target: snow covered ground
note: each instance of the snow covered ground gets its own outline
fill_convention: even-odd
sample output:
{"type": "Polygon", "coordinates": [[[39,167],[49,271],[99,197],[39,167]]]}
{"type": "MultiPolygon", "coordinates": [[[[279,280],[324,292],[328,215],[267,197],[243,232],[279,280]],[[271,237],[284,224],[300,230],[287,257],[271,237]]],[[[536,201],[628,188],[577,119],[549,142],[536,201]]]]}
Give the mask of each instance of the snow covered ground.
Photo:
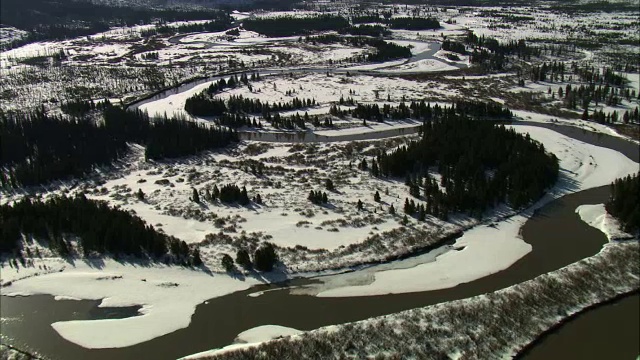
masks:
{"type": "Polygon", "coordinates": [[[375,274],[373,282],[365,285],[336,287],[323,291],[324,285],[312,286],[315,292],[322,297],[335,297],[373,295],[433,290],[453,287],[459,284],[472,281],[507,268],[531,250],[530,245],[524,242],[519,235],[519,230],[535,209],[540,207],[557,197],[573,192],[608,184],[617,178],[636,173],[639,165],[616,151],[587,144],[570,138],[548,129],[526,126],[513,126],[518,132],[529,133],[532,138],[543,143],[546,150],[552,152],[559,158],[561,171],[558,185],[541,200],[526,212],[489,226],[476,227],[469,231],[456,241],[454,247],[462,250],[448,252],[438,257],[435,261],[408,268],[381,271],[375,274]]]}
{"type": "Polygon", "coordinates": [[[581,205],[576,210],[582,220],[591,226],[603,232],[610,241],[615,240],[630,239],[634,237],[633,235],[625,232],[621,229],[621,226],[617,219],[607,213],[604,204],[596,204],[594,205],[581,205]]]}
{"type": "MultiPolygon", "coordinates": [[[[87,299],[103,299],[102,306],[142,305],[141,316],[116,320],[76,321],[55,323],[54,327],[64,338],[89,348],[120,347],[139,343],[186,326],[196,305],[210,298],[245,289],[262,281],[251,277],[241,281],[222,274],[209,275],[203,272],[155,264],[122,263],[107,259],[100,263],[79,260],[69,263],[59,258],[33,259],[34,266],[17,270],[5,264],[2,269],[2,282],[12,281],[11,286],[3,286],[2,295],[41,294],[87,299]]],[[[527,213],[515,216],[491,226],[482,226],[467,232],[452,246],[460,251],[446,251],[434,259],[425,259],[425,263],[404,266],[403,262],[396,262],[393,269],[383,269],[373,274],[373,282],[360,286],[349,286],[335,278],[329,288],[320,286],[313,291],[320,296],[353,296],[408,292],[447,288],[497,272],[507,267],[531,250],[518,236],[519,227],[525,222],[531,208],[527,213]]],[[[105,184],[106,193],[99,189],[94,196],[133,209],[146,221],[162,223],[161,229],[196,243],[203,233],[217,231],[214,226],[191,219],[183,219],[173,216],[162,217],[163,211],[153,210],[157,205],[168,210],[183,202],[189,208],[195,206],[186,200],[192,186],[202,187],[202,182],[183,183],[176,180],[189,173],[194,164],[171,164],[161,171],[139,171],[105,184]],[[140,203],[125,195],[138,187],[147,193],[148,203],[140,203]],[[170,179],[173,188],[155,184],[155,179],[170,179]],[[139,184],[141,177],[148,181],[139,184]]],[[[617,152],[576,141],[548,129],[525,126],[514,126],[517,131],[530,133],[531,137],[542,142],[546,149],[560,157],[561,177],[558,186],[535,207],[563,194],[610,183],[614,179],[637,171],[638,165],[617,152]]],[[[338,228],[350,235],[334,237],[335,233],[316,230],[314,225],[298,228],[295,224],[303,220],[318,224],[336,215],[316,213],[312,219],[277,207],[280,201],[285,201],[290,209],[307,207],[304,197],[308,190],[299,189],[302,198],[299,205],[291,205],[294,196],[283,198],[278,193],[290,194],[291,190],[262,190],[262,195],[275,218],[263,210],[244,210],[231,207],[212,207],[220,218],[233,219],[236,214],[246,218],[246,222],[232,222],[248,233],[260,230],[275,234],[271,241],[290,246],[297,245],[329,247],[361,241],[371,228],[338,228]],[[279,215],[283,210],[291,214],[285,217],[279,215]],[[317,232],[317,238],[308,232],[317,232]]],[[[372,189],[380,188],[384,203],[394,203],[407,195],[384,196],[384,187],[389,187],[391,195],[406,190],[402,183],[378,185],[362,182],[364,193],[350,179],[346,184],[334,177],[338,190],[347,193],[346,203],[352,203],[358,198],[365,200],[365,207],[373,209],[375,205],[369,198],[372,189]]],[[[277,145],[254,156],[272,161],[294,156],[285,145],[277,145]]],[[[201,250],[205,263],[214,267],[221,251],[233,252],[226,248],[203,246],[201,250]]],[[[252,175],[242,172],[224,170],[216,176],[230,176],[241,182],[253,179],[252,175]]],[[[381,212],[383,222],[377,225],[379,233],[387,226],[401,226],[381,212]]],[[[241,153],[218,154],[216,163],[228,161],[241,153]]],[[[322,144],[328,153],[335,153],[337,144],[322,144]]],[[[196,178],[207,179],[211,176],[191,172],[196,178]]],[[[355,206],[339,205],[346,209],[355,206]]]]}
{"type": "Polygon", "coordinates": [[[2,286],[1,295],[14,296],[30,294],[48,294],[56,296],[60,299],[69,298],[102,300],[100,307],[116,307],[141,305],[140,315],[123,319],[112,319],[85,321],[70,321],[53,323],[53,327],[63,338],[86,348],[101,348],[124,347],[140,343],[188,326],[192,315],[197,305],[211,298],[246,289],[261,282],[254,278],[247,277],[242,280],[223,274],[208,274],[200,270],[193,270],[176,266],[165,266],[158,264],[131,262],[120,262],[110,259],[65,261],[61,259],[34,259],[36,267],[17,270],[4,265],[2,269],[2,282],[13,281],[10,286],[2,286]],[[49,269],[37,275],[38,267],[44,265],[49,269]]]}
{"type": "MultiPolygon", "coordinates": [[[[52,294],[58,299],[102,299],[102,306],[142,305],[141,315],[127,319],[59,322],[52,325],[65,339],[89,348],[121,347],[139,343],[187,326],[195,308],[201,302],[258,284],[291,276],[315,276],[317,270],[383,260],[385,255],[405,254],[410,246],[398,239],[416,234],[433,240],[475,223],[472,219],[460,218],[447,223],[432,218],[425,224],[411,223],[417,233],[410,233],[386,210],[392,203],[398,210],[408,193],[403,183],[370,178],[347,165],[402,144],[404,140],[391,139],[377,143],[282,145],[243,143],[227,152],[219,152],[173,162],[137,163],[97,187],[80,185],[90,196],[133,211],[150,224],[201,249],[205,264],[213,274],[172,266],[111,260],[64,260],[52,257],[33,259],[33,266],[18,269],[3,263],[1,295],[52,294]],[[237,251],[219,233],[242,243],[269,241],[283,248],[304,247],[281,255],[290,266],[268,280],[250,277],[240,280],[221,273],[220,255],[237,251]],[[250,194],[261,193],[266,205],[247,208],[217,204],[196,204],[187,200],[194,187],[201,191],[215,183],[234,183],[246,186],[250,194]],[[331,207],[311,206],[305,198],[310,190],[324,190],[324,179],[333,178],[339,192],[329,193],[331,207]],[[252,160],[266,164],[266,177],[247,170],[252,160]],[[377,253],[360,247],[369,241],[382,246],[377,253]],[[144,202],[135,200],[134,191],[141,188],[147,196],[144,202]],[[365,212],[356,212],[354,204],[360,199],[365,203],[365,212]],[[372,201],[374,191],[381,192],[382,203],[372,201]]],[[[245,62],[250,69],[285,64],[284,71],[305,65],[323,66],[329,61],[340,61],[365,51],[347,46],[296,44],[297,37],[269,38],[244,30],[235,38],[221,32],[188,35],[175,44],[164,38],[147,48],[139,34],[154,25],[143,25],[65,41],[36,43],[0,53],[0,65],[3,69],[2,109],[23,108],[46,103],[55,108],[62,94],[84,89],[94,98],[147,93],[158,88],[147,85],[147,64],[157,64],[149,78],[164,77],[163,87],[183,80],[228,69],[229,60],[245,62]],[[40,68],[22,63],[25,58],[56,55],[63,48],[69,57],[64,66],[40,68]],[[157,63],[141,57],[157,51],[157,63]]],[[[304,290],[319,296],[355,296],[410,292],[447,288],[503,270],[532,250],[517,233],[534,208],[567,193],[610,183],[613,179],[637,172],[638,165],[616,152],[575,141],[547,129],[516,125],[515,130],[529,133],[561,160],[561,180],[551,193],[528,211],[490,226],[481,226],[468,231],[453,246],[425,256],[329,278],[319,286],[304,290]],[[356,287],[350,279],[365,274],[368,281],[356,287]]],[[[469,89],[483,92],[493,85],[481,81],[512,81],[515,74],[460,75],[415,81],[405,77],[351,76],[320,73],[271,76],[263,72],[263,80],[254,84],[254,89],[239,88],[224,92],[220,96],[240,95],[265,101],[285,101],[294,97],[315,99],[320,106],[308,109],[309,114],[323,114],[342,97],[351,97],[360,103],[397,104],[401,99],[434,101],[456,97],[471,97],[469,89]],[[482,85],[460,82],[474,80],[482,85]]],[[[433,31],[392,30],[396,43],[413,46],[414,55],[430,49],[425,40],[465,34],[464,26],[501,39],[528,37],[562,38],[561,25],[573,26],[576,20],[540,10],[521,32],[495,28],[495,19],[484,13],[502,8],[486,8],[476,11],[445,11],[437,16],[450,18],[455,22],[433,31]]],[[[185,99],[210,85],[204,82],[163,98],[151,100],[138,106],[154,116],[184,114],[185,99]]],[[[455,67],[433,59],[410,62],[403,60],[341,68],[406,73],[451,70],[455,67]]],[[[410,121],[363,126],[346,120],[338,125],[349,129],[315,131],[322,135],[354,134],[416,125],[410,121]]],[[[527,120],[546,122],[554,120],[595,131],[618,134],[604,125],[516,110],[515,114],[527,120]]],[[[597,205],[577,209],[584,221],[615,238],[612,222],[597,205]]],[[[239,335],[240,340],[252,343],[295,331],[262,326],[239,335]]],[[[617,17],[610,14],[582,14],[593,24],[627,25],[634,19],[625,13],[617,17]]],[[[548,84],[527,85],[533,92],[545,91],[548,84]]],[[[638,74],[626,73],[637,90],[638,74]]],[[[252,14],[235,12],[233,16],[241,20],[252,14]]],[[[574,30],[578,35],[590,30],[586,27],[574,30]]],[[[531,9],[522,7],[514,16],[531,9]]],[[[279,16],[282,12],[263,15],[279,16]]]]}
{"type": "MultiPolygon", "coordinates": [[[[314,111],[315,107],[282,113],[286,115],[298,112],[302,115],[307,110],[310,115],[320,113],[328,113],[330,104],[337,104],[342,96],[345,100],[351,98],[360,103],[378,103],[380,107],[385,103],[395,105],[404,98],[407,102],[417,99],[422,99],[432,94],[448,95],[457,94],[448,89],[446,84],[440,84],[436,81],[419,82],[397,77],[380,77],[363,75],[353,76],[348,76],[344,74],[308,73],[298,73],[269,76],[275,71],[268,71],[261,74],[261,81],[251,82],[252,90],[247,87],[240,87],[224,91],[216,96],[223,99],[232,96],[243,96],[244,98],[257,99],[263,102],[285,102],[290,101],[295,97],[302,99],[315,99],[322,111],[314,111]],[[292,95],[287,95],[288,90],[292,95]]],[[[186,99],[200,92],[209,86],[211,82],[207,82],[176,93],[172,93],[162,98],[154,99],[135,106],[140,109],[146,111],[152,116],[159,116],[175,114],[189,115],[183,110],[186,99]]]]}

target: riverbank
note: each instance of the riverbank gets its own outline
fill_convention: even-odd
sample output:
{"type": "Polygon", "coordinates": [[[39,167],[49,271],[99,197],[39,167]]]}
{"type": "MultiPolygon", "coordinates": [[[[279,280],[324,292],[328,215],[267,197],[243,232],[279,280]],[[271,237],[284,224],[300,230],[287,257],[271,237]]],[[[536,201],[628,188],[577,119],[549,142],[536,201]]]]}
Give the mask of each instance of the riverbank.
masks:
{"type": "MultiPolygon", "coordinates": [[[[130,347],[166,334],[181,329],[186,333],[193,333],[192,323],[202,302],[225,302],[228,295],[236,304],[242,295],[231,294],[260,283],[272,283],[289,278],[284,274],[267,274],[262,277],[232,278],[219,273],[212,276],[194,271],[153,266],[135,266],[106,261],[98,266],[83,263],[67,264],[61,260],[59,265],[46,267],[54,273],[16,281],[11,287],[3,288],[2,293],[28,293],[62,295],[88,299],[108,299],[103,306],[143,305],[143,316],[118,320],[100,321],[58,321],[55,328],[64,338],[89,348],[130,347]],[[137,332],[134,336],[118,330],[123,323],[134,324],[147,324],[148,333],[137,332]],[[103,280],[106,273],[115,279],[103,280]],[[69,284],[79,284],[72,290],[69,284]],[[162,284],[178,284],[178,286],[166,286],[162,284]],[[139,290],[131,292],[131,286],[139,290]],[[92,334],[89,340],[85,334],[92,334]]],[[[393,291],[399,293],[451,288],[466,282],[474,290],[477,279],[498,273],[497,278],[502,278],[502,271],[530,252],[531,248],[518,234],[518,224],[509,219],[509,236],[496,237],[481,233],[469,240],[469,236],[461,238],[454,247],[462,251],[452,251],[427,263],[403,266],[399,263],[380,273],[395,274],[391,278],[395,287],[404,284],[410,287],[393,291]],[[496,250],[501,254],[499,261],[492,255],[496,250]]],[[[561,158],[563,182],[547,200],[585,188],[608,184],[616,177],[636,171],[638,165],[619,153],[573,140],[547,129],[525,128],[561,158]]],[[[341,318],[326,317],[290,327],[305,329],[364,318],[432,303],[437,297],[428,300],[415,298],[408,302],[397,301],[397,307],[382,306],[362,307],[365,313],[350,311],[350,316],[341,318]]],[[[331,293],[325,292],[323,297],[347,291],[353,296],[362,295],[365,290],[371,295],[388,294],[390,287],[381,286],[379,273],[365,275],[357,286],[352,282],[343,282],[331,293]]],[[[501,282],[486,280],[492,284],[489,291],[518,282],[557,268],[528,266],[515,277],[506,276],[509,280],[501,282]]],[[[548,264],[550,254],[558,251],[553,248],[543,250],[545,254],[533,256],[536,260],[548,264]]],[[[443,301],[462,298],[469,295],[454,289],[443,301]]],[[[268,302],[280,296],[270,292],[255,299],[268,302]]],[[[558,268],[579,259],[571,259],[567,262],[558,255],[558,268]]],[[[484,226],[484,231],[500,233],[500,228],[484,226]]],[[[9,280],[10,268],[3,270],[3,280],[9,280]]],[[[172,234],[172,226],[162,226],[167,233],[172,234]]],[[[136,212],[144,218],[145,214],[138,205],[136,212]]],[[[332,259],[326,259],[318,264],[327,266],[332,259]]],[[[220,304],[217,309],[207,309],[214,312],[229,305],[220,304]]],[[[185,232],[185,226],[178,226],[176,231],[185,232]]],[[[567,249],[564,253],[580,253],[573,249],[567,249]]],[[[147,219],[155,225],[160,218],[147,219]]],[[[309,302],[308,298],[301,298],[300,303],[309,302]]],[[[257,224],[264,229],[264,221],[257,224]]],[[[594,252],[602,246],[597,243],[594,252]]],[[[279,242],[286,240],[278,235],[279,242]]],[[[281,299],[272,304],[282,304],[281,299]]],[[[145,188],[145,194],[153,192],[145,188]]],[[[575,216],[573,207],[569,212],[575,216]]]]}
{"type": "Polygon", "coordinates": [[[343,325],[331,326],[288,338],[270,341],[242,349],[220,353],[212,352],[201,356],[206,359],[268,359],[283,353],[292,357],[331,358],[346,354],[361,358],[381,355],[405,358],[438,358],[463,356],[469,358],[500,358],[513,356],[548,329],[570,316],[599,303],[613,299],[621,294],[637,291],[640,266],[637,261],[640,251],[638,241],[608,244],[596,255],[534,279],[492,293],[343,325]]]}
{"type": "MultiPolygon", "coordinates": [[[[565,330],[567,326],[572,324],[581,318],[581,316],[591,314],[594,310],[599,310],[612,305],[614,306],[627,300],[640,296],[640,288],[633,289],[634,290],[620,294],[604,301],[589,306],[563,319],[549,328],[541,334],[534,340],[525,346],[514,356],[513,360],[519,360],[535,358],[545,358],[538,355],[531,355],[536,354],[537,348],[545,346],[545,342],[555,335],[565,330]]],[[[615,324],[612,328],[601,329],[608,332],[614,329],[611,329],[620,324],[615,324]]],[[[637,336],[634,341],[637,343],[637,336]]],[[[607,356],[611,356],[613,354],[607,354],[607,356]]],[[[635,317],[637,323],[638,317],[635,317]]],[[[585,345],[583,342],[581,346],[585,345]]]]}

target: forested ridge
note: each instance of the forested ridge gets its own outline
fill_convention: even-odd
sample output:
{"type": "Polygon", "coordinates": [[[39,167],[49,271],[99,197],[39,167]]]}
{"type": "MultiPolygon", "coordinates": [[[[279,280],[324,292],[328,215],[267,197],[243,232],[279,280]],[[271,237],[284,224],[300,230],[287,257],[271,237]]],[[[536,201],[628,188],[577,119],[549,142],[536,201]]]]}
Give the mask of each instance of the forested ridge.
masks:
{"type": "Polygon", "coordinates": [[[465,212],[479,217],[487,209],[504,202],[517,209],[527,205],[541,197],[546,189],[552,186],[557,179],[559,166],[555,155],[546,153],[543,145],[504,126],[488,121],[472,120],[452,107],[442,109],[424,121],[421,139],[390,152],[380,154],[365,166],[374,176],[404,177],[413,197],[426,200],[426,206],[417,206],[413,200],[406,199],[405,208],[406,213],[422,216],[426,213],[446,219],[451,212],[465,212]],[[436,169],[441,177],[439,181],[432,175],[436,169]]]}
{"type": "Polygon", "coordinates": [[[141,219],[124,210],[111,207],[105,202],[90,200],[81,194],[75,197],[53,197],[47,200],[25,198],[11,205],[0,205],[0,253],[10,253],[23,259],[20,249],[23,235],[27,241],[36,241],[41,243],[62,256],[72,255],[72,240],[76,240],[82,255],[87,256],[94,254],[126,255],[151,258],[155,260],[168,260],[185,264],[199,265],[201,262],[198,251],[190,251],[185,242],[156,231],[152,226],[148,225],[141,219]]]}
{"type": "Polygon", "coordinates": [[[127,111],[119,107],[107,105],[103,111],[103,121],[96,122],[86,117],[68,120],[54,115],[47,115],[41,111],[30,113],[0,113],[0,137],[2,141],[0,145],[0,185],[5,188],[37,185],[56,180],[85,174],[97,166],[107,165],[124,156],[128,149],[127,142],[142,144],[146,146],[145,155],[147,159],[158,159],[191,155],[205,150],[223,147],[237,140],[237,135],[234,131],[211,127],[175,118],[165,118],[151,121],[147,114],[138,110],[127,111]]]}
{"type": "Polygon", "coordinates": [[[606,205],[607,212],[617,218],[623,226],[623,230],[627,232],[638,232],[640,229],[640,204],[638,200],[640,197],[640,173],[620,179],[615,180],[611,185],[611,196],[606,205]]]}

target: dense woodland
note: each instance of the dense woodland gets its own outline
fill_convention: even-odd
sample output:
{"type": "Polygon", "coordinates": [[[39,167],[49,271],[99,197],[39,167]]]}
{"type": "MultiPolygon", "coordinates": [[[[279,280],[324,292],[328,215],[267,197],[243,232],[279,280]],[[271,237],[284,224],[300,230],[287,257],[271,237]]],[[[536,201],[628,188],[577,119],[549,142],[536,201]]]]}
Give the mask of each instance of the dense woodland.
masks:
{"type": "Polygon", "coordinates": [[[426,30],[439,29],[441,26],[437,19],[433,18],[406,17],[405,17],[396,17],[398,18],[393,18],[388,21],[389,27],[393,29],[420,30],[426,30]]]}
{"type": "Polygon", "coordinates": [[[464,212],[480,217],[484,211],[504,201],[515,208],[520,208],[540,198],[546,189],[555,183],[558,173],[558,159],[552,154],[546,153],[543,145],[491,121],[472,120],[463,112],[452,107],[435,110],[424,122],[421,139],[388,153],[380,154],[368,164],[365,160],[359,167],[368,169],[375,176],[403,177],[413,196],[426,201],[426,205],[418,205],[412,200],[406,199],[405,208],[406,213],[420,217],[429,214],[445,219],[452,212],[464,212]],[[431,174],[435,169],[442,176],[438,182],[431,174]]]}
{"type": "Polygon", "coordinates": [[[258,99],[245,98],[241,95],[235,96],[231,96],[227,99],[213,98],[204,93],[200,93],[188,98],[185,102],[185,111],[194,116],[221,116],[228,113],[231,114],[243,113],[250,114],[261,114],[265,119],[269,119],[272,112],[285,111],[293,110],[312,107],[316,105],[315,99],[300,99],[296,97],[286,102],[263,102],[258,99]]]}
{"type": "Polygon", "coordinates": [[[0,205],[0,253],[10,253],[23,260],[24,254],[20,252],[23,235],[27,242],[36,241],[41,243],[62,256],[72,255],[75,247],[82,255],[107,254],[115,256],[126,255],[197,265],[201,264],[198,251],[191,252],[185,242],[158,232],[152,226],[148,225],[141,219],[124,210],[110,207],[107,203],[87,199],[82,194],[75,197],[53,197],[45,201],[26,198],[11,205],[0,205]]]}
{"type": "Polygon", "coordinates": [[[284,36],[303,35],[321,31],[339,30],[349,28],[349,21],[344,17],[332,15],[320,15],[318,16],[299,17],[289,16],[285,16],[269,18],[263,18],[247,19],[243,21],[243,25],[244,29],[257,32],[272,37],[284,36]]]}
{"type": "Polygon", "coordinates": [[[141,36],[146,37],[157,35],[171,35],[179,33],[204,32],[218,32],[227,29],[231,26],[231,18],[225,14],[221,14],[217,20],[202,23],[188,24],[184,24],[176,26],[169,26],[165,24],[158,25],[151,29],[141,31],[141,36]]]}
{"type": "Polygon", "coordinates": [[[343,34],[347,34],[359,36],[364,36],[381,37],[390,35],[392,32],[385,27],[380,25],[362,25],[358,26],[353,26],[343,29],[339,30],[339,33],[343,34]]]}
{"type": "MultiPolygon", "coordinates": [[[[335,15],[319,15],[303,17],[284,16],[269,18],[264,18],[248,19],[243,22],[244,29],[257,32],[269,36],[289,36],[310,34],[315,32],[328,31],[337,31],[344,34],[375,36],[383,36],[389,34],[389,30],[380,25],[371,25],[351,26],[348,19],[344,17],[335,15]]],[[[428,17],[412,17],[392,18],[388,17],[382,18],[372,15],[373,16],[356,17],[352,18],[353,24],[358,24],[366,22],[381,22],[386,24],[393,29],[422,30],[437,29],[441,27],[437,19],[428,17]]]]}
{"type": "MultiPolygon", "coordinates": [[[[376,104],[357,104],[356,108],[349,110],[340,110],[337,105],[333,105],[330,109],[330,113],[335,116],[343,116],[348,115],[365,120],[374,120],[378,121],[391,120],[399,120],[411,118],[421,120],[429,120],[441,117],[446,112],[452,112],[478,119],[507,120],[512,117],[511,111],[502,107],[499,103],[476,101],[472,100],[468,101],[459,100],[454,102],[451,108],[441,106],[436,103],[432,108],[431,104],[423,101],[413,101],[407,106],[403,101],[397,106],[392,106],[388,104],[384,104],[382,108],[376,104]]],[[[346,99],[345,104],[354,105],[349,103],[349,99],[346,99]]]]}
{"type": "Polygon", "coordinates": [[[108,30],[111,26],[127,26],[151,23],[158,20],[169,21],[194,20],[211,20],[225,24],[230,24],[230,19],[228,13],[223,11],[208,9],[192,10],[160,9],[138,7],[112,6],[104,5],[93,2],[73,1],[33,0],[27,2],[16,0],[3,0],[0,4],[0,14],[2,14],[2,24],[15,27],[29,32],[28,36],[9,45],[8,48],[20,46],[30,42],[46,40],[59,40],[98,33],[108,30]]]}
{"type": "Polygon", "coordinates": [[[195,154],[200,151],[222,147],[237,140],[237,134],[233,131],[214,128],[175,118],[166,118],[153,121],[149,119],[148,115],[139,111],[127,111],[121,108],[107,105],[103,111],[103,121],[97,122],[87,118],[69,120],[50,115],[46,115],[41,111],[26,113],[0,114],[0,138],[2,138],[0,160],[0,185],[5,188],[38,185],[55,180],[81,176],[98,166],[108,165],[125,155],[128,149],[128,142],[146,145],[145,154],[148,159],[161,159],[195,154]]]}
{"type": "MultiPolygon", "coordinates": [[[[486,37],[483,35],[479,37],[472,32],[469,32],[464,40],[466,44],[474,48],[471,54],[471,62],[475,64],[481,64],[491,70],[503,70],[509,61],[508,56],[513,55],[517,56],[519,59],[528,60],[533,56],[540,56],[542,49],[530,46],[523,40],[502,43],[493,38],[486,37]]],[[[457,50],[461,50],[460,48],[456,46],[457,50]]]]}
{"type": "Polygon", "coordinates": [[[640,198],[640,173],[633,176],[627,176],[626,178],[618,179],[611,185],[611,196],[606,205],[606,210],[620,221],[624,231],[632,233],[637,233],[640,229],[640,205],[638,201],[640,198]]]}

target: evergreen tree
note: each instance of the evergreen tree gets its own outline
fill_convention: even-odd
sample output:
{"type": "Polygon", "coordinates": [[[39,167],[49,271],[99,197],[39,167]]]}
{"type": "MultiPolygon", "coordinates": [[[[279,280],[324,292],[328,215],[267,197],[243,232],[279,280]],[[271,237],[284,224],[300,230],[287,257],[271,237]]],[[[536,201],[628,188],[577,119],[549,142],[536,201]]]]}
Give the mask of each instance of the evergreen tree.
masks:
{"type": "Polygon", "coordinates": [[[265,243],[256,250],[254,256],[255,264],[255,268],[260,271],[266,271],[264,272],[272,271],[273,267],[278,259],[274,246],[270,243],[265,243]]]}
{"type": "Polygon", "coordinates": [[[611,196],[606,205],[607,212],[617,218],[623,227],[624,231],[632,233],[640,231],[640,206],[637,199],[640,198],[640,173],[633,176],[628,176],[624,178],[615,180],[611,187],[611,196]]]}
{"type": "Polygon", "coordinates": [[[221,263],[223,267],[227,272],[231,272],[235,270],[235,268],[233,260],[228,254],[223,254],[221,261],[221,263]]]}
{"type": "Polygon", "coordinates": [[[191,200],[196,203],[200,203],[199,193],[198,193],[197,189],[193,188],[191,200]]]}
{"type": "Polygon", "coordinates": [[[236,263],[241,266],[247,269],[251,268],[252,267],[252,263],[248,252],[244,249],[239,249],[236,255],[236,263]]]}
{"type": "Polygon", "coordinates": [[[376,191],[374,195],[374,200],[375,202],[379,202],[381,201],[381,197],[378,191],[376,191]]]}
{"type": "Polygon", "coordinates": [[[90,200],[83,195],[72,198],[54,196],[45,201],[25,198],[10,205],[0,205],[0,253],[12,253],[22,247],[22,237],[32,238],[63,256],[69,255],[71,250],[65,238],[72,235],[78,239],[80,247],[86,255],[95,254],[128,255],[143,258],[160,259],[167,256],[167,260],[179,258],[186,259],[190,257],[188,247],[182,246],[178,240],[158,232],[138,217],[122,209],[109,207],[105,202],[90,200]]]}
{"type": "Polygon", "coordinates": [[[202,261],[200,255],[199,249],[195,248],[197,249],[194,249],[192,257],[192,264],[197,267],[198,266],[202,265],[203,262],[202,261]]]}
{"type": "Polygon", "coordinates": [[[333,182],[331,179],[326,179],[325,186],[326,189],[330,191],[334,191],[335,190],[333,182]]]}

